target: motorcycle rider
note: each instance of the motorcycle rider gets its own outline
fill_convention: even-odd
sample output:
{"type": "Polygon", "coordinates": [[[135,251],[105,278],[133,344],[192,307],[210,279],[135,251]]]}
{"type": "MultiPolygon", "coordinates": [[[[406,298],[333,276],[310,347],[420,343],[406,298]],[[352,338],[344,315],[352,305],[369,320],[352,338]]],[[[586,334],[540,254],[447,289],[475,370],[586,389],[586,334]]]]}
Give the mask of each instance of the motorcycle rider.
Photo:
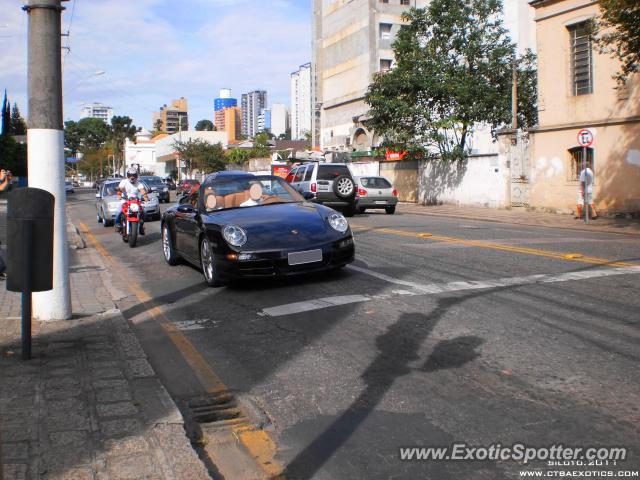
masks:
{"type": "MultiPolygon", "coordinates": [[[[122,199],[123,193],[125,196],[125,200],[129,198],[137,198],[141,194],[145,202],[149,201],[148,195],[144,186],[144,185],[138,182],[138,170],[134,167],[130,167],[127,171],[127,179],[122,180],[116,189],[119,198],[122,199]]],[[[121,210],[116,219],[115,225],[117,233],[122,231],[122,220],[124,216],[121,210]]],[[[139,217],[139,232],[142,236],[145,234],[144,225],[144,211],[141,206],[142,210],[139,217]]]]}

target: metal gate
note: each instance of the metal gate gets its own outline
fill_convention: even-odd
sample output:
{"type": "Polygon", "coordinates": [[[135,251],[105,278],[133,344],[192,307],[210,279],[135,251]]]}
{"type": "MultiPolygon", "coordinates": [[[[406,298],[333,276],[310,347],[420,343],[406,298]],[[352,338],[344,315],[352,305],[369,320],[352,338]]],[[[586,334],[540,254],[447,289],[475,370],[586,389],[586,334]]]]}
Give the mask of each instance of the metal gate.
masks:
{"type": "Polygon", "coordinates": [[[514,138],[515,144],[511,147],[509,156],[511,176],[510,182],[511,198],[511,207],[529,207],[529,194],[530,174],[531,170],[530,165],[530,149],[529,136],[527,132],[518,131],[514,138]]]}

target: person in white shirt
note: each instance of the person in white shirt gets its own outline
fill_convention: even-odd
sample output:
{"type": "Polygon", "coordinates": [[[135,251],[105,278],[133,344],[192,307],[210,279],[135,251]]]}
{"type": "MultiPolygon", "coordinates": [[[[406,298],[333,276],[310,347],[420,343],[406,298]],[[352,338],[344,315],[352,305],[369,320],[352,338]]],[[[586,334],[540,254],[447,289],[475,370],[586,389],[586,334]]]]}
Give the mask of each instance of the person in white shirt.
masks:
{"type": "MultiPolygon", "coordinates": [[[[148,195],[144,186],[144,185],[138,182],[138,171],[133,167],[127,170],[127,179],[123,179],[117,187],[118,198],[122,199],[123,195],[125,200],[132,198],[136,198],[143,197],[145,203],[149,201],[148,195]]],[[[123,214],[119,213],[116,218],[115,226],[117,231],[120,232],[122,228],[122,220],[123,214]]],[[[139,231],[141,235],[145,235],[144,226],[144,210],[142,210],[140,217],[139,231]]]]}
{"type": "Polygon", "coordinates": [[[583,208],[585,201],[585,191],[586,193],[586,204],[591,208],[592,214],[591,218],[595,219],[598,215],[593,202],[593,192],[594,174],[591,168],[591,162],[587,162],[586,168],[582,169],[579,176],[580,185],[577,198],[577,218],[583,218],[583,208]]]}

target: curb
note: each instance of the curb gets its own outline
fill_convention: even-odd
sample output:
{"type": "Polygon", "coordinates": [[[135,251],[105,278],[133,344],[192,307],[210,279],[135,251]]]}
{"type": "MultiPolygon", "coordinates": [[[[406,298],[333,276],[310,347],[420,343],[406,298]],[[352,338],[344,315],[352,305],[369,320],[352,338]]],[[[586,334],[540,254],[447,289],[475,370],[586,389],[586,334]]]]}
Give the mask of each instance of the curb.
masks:
{"type": "Polygon", "coordinates": [[[67,222],[67,236],[69,247],[73,249],[82,249],[86,248],[86,242],[82,237],[77,227],[69,219],[67,222]]]}
{"type": "Polygon", "coordinates": [[[401,208],[402,213],[410,214],[448,218],[457,218],[466,220],[470,220],[517,225],[547,228],[562,229],[580,231],[595,233],[614,234],[635,237],[640,237],[640,231],[636,232],[620,231],[612,227],[608,227],[604,225],[596,226],[596,228],[588,228],[583,226],[571,225],[547,225],[525,220],[492,218],[473,216],[454,212],[448,213],[421,211],[412,210],[421,206],[412,204],[398,204],[401,208]],[[405,210],[408,206],[411,210],[405,210]]]}

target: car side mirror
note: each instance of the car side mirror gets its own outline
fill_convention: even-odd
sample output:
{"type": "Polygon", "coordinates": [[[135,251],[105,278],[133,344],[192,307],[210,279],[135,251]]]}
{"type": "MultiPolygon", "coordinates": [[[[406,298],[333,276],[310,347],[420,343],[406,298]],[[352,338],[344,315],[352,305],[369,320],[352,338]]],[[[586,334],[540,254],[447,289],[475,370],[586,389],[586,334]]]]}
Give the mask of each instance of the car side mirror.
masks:
{"type": "Polygon", "coordinates": [[[312,192],[308,192],[309,191],[305,192],[301,192],[305,200],[312,200],[316,197],[315,196],[312,192]]]}
{"type": "Polygon", "coordinates": [[[187,204],[182,204],[177,207],[177,211],[183,213],[193,213],[195,210],[194,206],[190,204],[186,203],[187,204]]]}
{"type": "Polygon", "coordinates": [[[97,198],[101,198],[101,197],[100,193],[96,193],[95,196],[97,198]]]}

